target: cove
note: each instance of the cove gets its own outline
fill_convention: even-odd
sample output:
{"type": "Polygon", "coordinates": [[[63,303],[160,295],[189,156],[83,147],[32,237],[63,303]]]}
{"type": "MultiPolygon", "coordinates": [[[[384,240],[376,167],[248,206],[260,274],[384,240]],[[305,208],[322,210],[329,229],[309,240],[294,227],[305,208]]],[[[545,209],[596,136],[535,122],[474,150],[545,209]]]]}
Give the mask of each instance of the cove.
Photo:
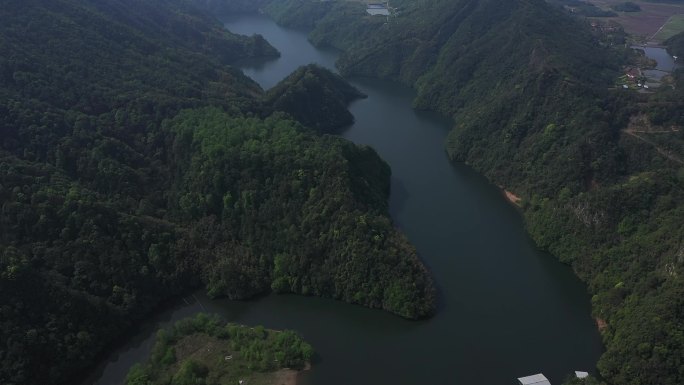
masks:
{"type": "MultiPolygon", "coordinates": [[[[575,370],[593,371],[602,349],[596,325],[590,316],[590,300],[585,287],[573,274],[570,268],[559,263],[554,257],[538,251],[526,233],[519,212],[503,198],[501,191],[467,166],[450,163],[444,151],[444,141],[452,122],[435,114],[418,112],[412,110],[413,90],[394,83],[370,79],[348,79],[369,97],[349,106],[357,122],[342,135],[351,141],[372,146],[392,168],[391,214],[396,224],[417,248],[440,290],[440,308],[433,318],[421,321],[408,321],[384,312],[324,299],[291,295],[272,295],[250,301],[209,300],[200,292],[183,299],[142,326],[139,333],[110,355],[85,383],[107,385],[121,384],[130,366],[146,358],[151,348],[156,328],[199,311],[215,312],[233,322],[296,330],[316,349],[317,357],[312,370],[301,375],[302,385],[452,384],[475,385],[514,384],[516,377],[542,372],[556,385],[575,370]]],[[[300,66],[314,62],[332,69],[338,53],[314,48],[306,39],[306,33],[283,28],[262,15],[244,15],[225,20],[227,29],[242,34],[260,33],[283,54],[280,58],[266,62],[246,62],[238,64],[245,73],[267,89],[300,66]]]]}

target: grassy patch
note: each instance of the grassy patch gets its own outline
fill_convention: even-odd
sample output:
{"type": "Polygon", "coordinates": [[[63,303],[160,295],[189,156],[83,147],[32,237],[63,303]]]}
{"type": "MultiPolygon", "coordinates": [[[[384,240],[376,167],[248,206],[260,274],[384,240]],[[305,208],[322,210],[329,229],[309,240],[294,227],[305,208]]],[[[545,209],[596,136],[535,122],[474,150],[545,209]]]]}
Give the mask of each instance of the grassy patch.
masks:
{"type": "Polygon", "coordinates": [[[673,36],[681,32],[684,32],[684,14],[680,14],[678,15],[673,15],[658,32],[654,37],[655,40],[660,41],[664,41],[673,36]]]}
{"type": "Polygon", "coordinates": [[[159,385],[163,384],[184,385],[242,384],[257,385],[292,384],[296,380],[297,370],[303,368],[311,357],[312,353],[311,347],[292,332],[267,330],[262,327],[249,328],[244,326],[228,324],[216,318],[201,314],[194,318],[181,321],[168,330],[161,330],[157,336],[157,340],[150,359],[145,365],[136,365],[128,374],[126,385],[159,385]]]}

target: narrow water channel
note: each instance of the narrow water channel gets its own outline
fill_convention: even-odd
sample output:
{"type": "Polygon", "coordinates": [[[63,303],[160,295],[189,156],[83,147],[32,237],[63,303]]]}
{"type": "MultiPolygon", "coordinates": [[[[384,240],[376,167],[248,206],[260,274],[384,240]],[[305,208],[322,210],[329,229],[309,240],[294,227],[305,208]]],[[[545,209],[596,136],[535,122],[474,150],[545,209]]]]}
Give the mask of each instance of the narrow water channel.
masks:
{"type": "MultiPolygon", "coordinates": [[[[440,289],[440,311],[430,320],[411,322],[380,311],[318,298],[274,295],[247,302],[208,299],[200,293],[186,299],[148,323],[128,344],[112,354],[87,383],[105,385],[121,384],[131,364],[145,359],[152,345],[154,328],[198,311],[216,312],[234,322],[295,330],[314,346],[318,356],[313,369],[303,374],[300,382],[304,385],[452,384],[475,385],[514,384],[516,377],[542,372],[556,385],[575,370],[593,371],[601,349],[600,338],[590,314],[590,301],[585,288],[568,267],[536,249],[525,231],[519,214],[503,197],[498,189],[468,167],[450,164],[444,151],[444,139],[452,122],[433,114],[412,111],[413,91],[393,83],[367,79],[350,79],[353,84],[369,96],[350,105],[357,122],[342,135],[355,143],[372,145],[391,166],[393,174],[390,210],[396,225],[406,233],[431,271],[440,289]]],[[[244,72],[266,88],[271,87],[299,66],[313,62],[332,68],[337,55],[334,51],[317,50],[309,44],[304,33],[279,27],[265,16],[252,15],[226,20],[226,27],[233,32],[244,34],[260,33],[283,53],[279,59],[260,63],[241,63],[244,72]]]]}

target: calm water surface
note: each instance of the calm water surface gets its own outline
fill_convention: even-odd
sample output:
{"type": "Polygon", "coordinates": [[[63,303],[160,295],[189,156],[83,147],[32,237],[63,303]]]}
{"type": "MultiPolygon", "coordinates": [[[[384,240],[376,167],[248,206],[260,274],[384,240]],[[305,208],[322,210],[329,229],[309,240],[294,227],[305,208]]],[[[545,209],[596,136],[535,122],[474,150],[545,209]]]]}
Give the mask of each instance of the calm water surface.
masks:
{"type": "Polygon", "coordinates": [[[655,69],[657,70],[670,72],[673,71],[677,64],[674,58],[669,54],[665,48],[658,47],[638,46],[633,47],[644,51],[645,55],[649,58],[655,60],[657,64],[655,69]]]}
{"type": "MultiPolygon", "coordinates": [[[[467,167],[450,164],[444,151],[444,141],[451,122],[436,115],[412,111],[413,91],[393,83],[366,79],[350,79],[352,83],[369,96],[350,105],[357,122],[342,136],[357,143],[372,145],[393,169],[390,211],[396,223],[417,247],[424,261],[430,268],[440,290],[440,310],[434,318],[417,322],[407,321],[383,312],[323,299],[294,296],[269,296],[249,302],[213,301],[197,293],[148,322],[137,336],[111,356],[86,383],[93,384],[120,384],[131,364],[145,359],[151,347],[155,328],[201,310],[219,313],[233,322],[296,330],[313,345],[318,354],[313,370],[302,374],[302,385],[455,384],[481,385],[514,384],[516,377],[542,372],[556,385],[575,370],[593,371],[601,349],[600,338],[590,314],[590,304],[585,288],[568,267],[536,249],[524,230],[520,215],[504,199],[500,191],[467,167]]],[[[282,28],[263,16],[243,16],[225,21],[227,29],[242,34],[260,33],[282,52],[282,58],[264,63],[241,63],[244,72],[267,89],[299,66],[314,62],[333,69],[336,52],[317,50],[307,42],[305,33],[282,28]]]]}
{"type": "Polygon", "coordinates": [[[660,47],[638,46],[632,46],[632,48],[638,49],[644,51],[646,57],[656,61],[656,65],[655,69],[645,70],[643,72],[646,77],[650,80],[654,80],[660,82],[663,77],[668,75],[677,68],[680,66],[673,57],[669,54],[665,48],[660,47]]]}

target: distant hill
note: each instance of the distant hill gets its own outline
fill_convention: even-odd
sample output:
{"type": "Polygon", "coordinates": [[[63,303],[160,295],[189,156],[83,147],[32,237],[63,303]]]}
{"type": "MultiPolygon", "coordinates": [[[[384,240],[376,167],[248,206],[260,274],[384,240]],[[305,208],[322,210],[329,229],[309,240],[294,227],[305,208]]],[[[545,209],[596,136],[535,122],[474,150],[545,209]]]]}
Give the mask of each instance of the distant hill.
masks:
{"type": "MultiPolygon", "coordinates": [[[[676,35],[667,40],[664,44],[668,47],[668,51],[672,54],[680,58],[684,58],[684,32],[676,35]]],[[[683,59],[677,59],[678,61],[683,59]]]]}
{"type": "Polygon", "coordinates": [[[214,14],[219,13],[244,13],[257,12],[263,7],[269,4],[272,0],[192,0],[195,5],[202,9],[207,10],[214,14]]]}
{"type": "Polygon", "coordinates": [[[351,101],[365,96],[339,76],[324,68],[314,65],[308,65],[297,70],[266,93],[266,103],[276,110],[286,112],[306,126],[313,128],[322,133],[333,133],[352,124],[354,120],[353,115],[348,111],[347,106],[351,101]]]}

